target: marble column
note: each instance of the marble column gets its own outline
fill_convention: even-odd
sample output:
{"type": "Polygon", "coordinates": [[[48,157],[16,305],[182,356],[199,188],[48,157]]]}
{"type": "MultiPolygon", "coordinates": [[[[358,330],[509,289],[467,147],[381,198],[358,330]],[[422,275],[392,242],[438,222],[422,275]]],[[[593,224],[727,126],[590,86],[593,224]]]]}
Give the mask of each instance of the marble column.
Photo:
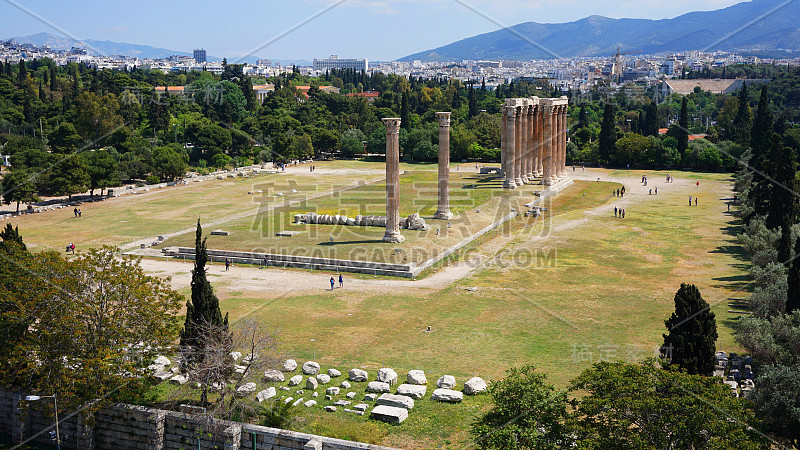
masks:
{"type": "Polygon", "coordinates": [[[526,134],[527,138],[526,153],[527,153],[526,160],[526,178],[528,183],[534,183],[535,174],[535,161],[536,157],[534,148],[535,146],[535,117],[536,105],[533,100],[529,100],[531,103],[528,108],[526,134]]]}
{"type": "Polygon", "coordinates": [[[555,182],[554,163],[554,141],[553,137],[554,107],[549,104],[544,107],[543,122],[543,175],[542,184],[551,185],[555,182]]]}
{"type": "Polygon", "coordinates": [[[399,131],[401,122],[401,118],[384,118],[383,121],[386,126],[386,230],[383,239],[384,242],[395,243],[403,242],[404,238],[400,233],[399,222],[399,131]]]}
{"type": "Polygon", "coordinates": [[[567,124],[566,117],[567,109],[566,105],[562,105],[559,109],[560,109],[559,119],[560,125],[559,134],[560,156],[560,162],[559,167],[561,178],[567,177],[566,166],[566,152],[567,124]]]}
{"type": "Polygon", "coordinates": [[[504,153],[501,149],[501,153],[503,154],[502,161],[504,176],[504,188],[512,189],[516,188],[514,168],[514,161],[516,141],[516,107],[510,106],[503,106],[503,129],[505,132],[505,139],[502,139],[501,144],[505,149],[504,153]]]}
{"type": "Polygon", "coordinates": [[[537,104],[533,112],[532,119],[532,150],[533,154],[532,159],[532,177],[537,178],[541,176],[541,172],[540,168],[541,162],[541,157],[540,155],[541,151],[540,132],[541,134],[540,125],[540,120],[541,106],[537,104]]]}
{"type": "Polygon", "coordinates": [[[453,215],[450,210],[449,199],[449,186],[450,132],[450,112],[437,112],[436,116],[439,126],[439,142],[438,165],[438,209],[434,216],[437,219],[448,220],[452,219],[453,215]]]}
{"type": "Polygon", "coordinates": [[[529,107],[526,100],[524,105],[520,107],[520,120],[521,128],[519,131],[521,138],[520,158],[519,167],[520,170],[519,177],[524,185],[528,183],[527,175],[528,165],[528,152],[529,138],[528,131],[529,123],[528,121],[529,107]]]}
{"type": "Polygon", "coordinates": [[[518,186],[522,185],[521,163],[522,159],[523,141],[522,142],[523,131],[522,120],[523,114],[521,106],[515,106],[515,138],[514,161],[514,181],[517,187],[518,186]]]}

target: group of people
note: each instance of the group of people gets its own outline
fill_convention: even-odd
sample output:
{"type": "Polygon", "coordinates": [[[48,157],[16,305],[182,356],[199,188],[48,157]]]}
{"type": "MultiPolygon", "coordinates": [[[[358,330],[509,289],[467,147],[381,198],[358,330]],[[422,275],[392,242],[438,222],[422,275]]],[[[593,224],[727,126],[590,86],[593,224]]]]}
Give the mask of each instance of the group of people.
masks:
{"type": "Polygon", "coordinates": [[[694,206],[697,206],[698,202],[698,198],[695,196],[696,197],[689,196],[689,206],[692,206],[692,201],[694,197],[694,206]]]}
{"type": "Polygon", "coordinates": [[[75,252],[75,247],[74,243],[69,243],[66,247],[66,252],[69,253],[71,252],[73,255],[75,252]]]}
{"type": "Polygon", "coordinates": [[[74,208],[74,216],[77,218],[82,216],[82,211],[80,209],[76,208],[74,208]]]}
{"type": "Polygon", "coordinates": [[[614,190],[612,190],[612,195],[616,197],[624,197],[625,191],[625,187],[623,186],[622,188],[614,190]]]}
{"type": "MultiPolygon", "coordinates": [[[[343,277],[340,273],[338,280],[339,284],[339,288],[343,288],[343,277]]],[[[333,276],[330,279],[331,290],[334,290],[335,288],[335,280],[333,276]]]]}
{"type": "Polygon", "coordinates": [[[617,208],[615,205],[614,209],[614,213],[615,217],[624,218],[625,216],[625,210],[621,208],[617,208]]]}
{"type": "Polygon", "coordinates": [[[308,168],[310,168],[310,172],[314,172],[315,171],[315,167],[316,166],[312,165],[308,168]]]}

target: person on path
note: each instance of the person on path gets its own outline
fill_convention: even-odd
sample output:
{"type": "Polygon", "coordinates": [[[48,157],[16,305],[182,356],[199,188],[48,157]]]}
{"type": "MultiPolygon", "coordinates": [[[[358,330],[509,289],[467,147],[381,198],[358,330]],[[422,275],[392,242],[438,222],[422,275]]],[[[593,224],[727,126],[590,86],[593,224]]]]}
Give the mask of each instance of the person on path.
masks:
{"type": "Polygon", "coordinates": [[[656,186],[655,188],[655,195],[659,194],[658,193],[658,190],[656,186]]]}
{"type": "Polygon", "coordinates": [[[697,203],[698,199],[696,196],[694,200],[695,202],[695,206],[697,206],[697,203]]]}
{"type": "Polygon", "coordinates": [[[625,211],[623,208],[621,212],[621,216],[624,220],[625,215],[625,211]]]}
{"type": "Polygon", "coordinates": [[[652,195],[652,189],[649,189],[649,195],[652,195]]]}
{"type": "Polygon", "coordinates": [[[74,209],[74,215],[76,219],[78,216],[78,211],[76,207],[74,209]]]}
{"type": "Polygon", "coordinates": [[[79,208],[78,212],[78,216],[79,218],[82,217],[82,212],[79,208]]]}
{"type": "Polygon", "coordinates": [[[689,206],[692,206],[692,196],[689,196],[689,206]]]}
{"type": "Polygon", "coordinates": [[[616,206],[614,208],[614,214],[616,218],[618,215],[618,210],[616,206]]]}
{"type": "Polygon", "coordinates": [[[727,210],[729,213],[730,209],[730,202],[726,202],[727,206],[727,210]]]}
{"type": "Polygon", "coordinates": [[[335,281],[333,277],[331,277],[330,280],[331,290],[334,290],[335,288],[335,281]]]}
{"type": "Polygon", "coordinates": [[[696,185],[699,190],[699,184],[700,184],[698,180],[696,184],[696,185]]]}
{"type": "Polygon", "coordinates": [[[229,258],[226,258],[225,261],[225,271],[228,271],[231,264],[231,262],[229,258]]]}
{"type": "Polygon", "coordinates": [[[339,287],[342,288],[343,288],[343,277],[341,273],[339,276],[339,287]]]}

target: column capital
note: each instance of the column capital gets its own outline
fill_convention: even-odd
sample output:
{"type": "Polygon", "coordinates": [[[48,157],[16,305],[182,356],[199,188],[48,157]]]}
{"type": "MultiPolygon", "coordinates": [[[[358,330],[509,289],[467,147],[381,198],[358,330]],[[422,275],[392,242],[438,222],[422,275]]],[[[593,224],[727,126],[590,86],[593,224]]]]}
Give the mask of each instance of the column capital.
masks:
{"type": "Polygon", "coordinates": [[[448,127],[450,126],[450,122],[451,112],[436,112],[435,115],[439,125],[439,127],[448,127]]]}
{"type": "Polygon", "coordinates": [[[506,113],[507,118],[509,119],[513,119],[516,117],[517,111],[517,107],[515,106],[504,106],[503,108],[506,113]]]}
{"type": "Polygon", "coordinates": [[[401,122],[401,118],[383,118],[382,120],[386,127],[386,134],[398,134],[400,128],[401,122]]]}

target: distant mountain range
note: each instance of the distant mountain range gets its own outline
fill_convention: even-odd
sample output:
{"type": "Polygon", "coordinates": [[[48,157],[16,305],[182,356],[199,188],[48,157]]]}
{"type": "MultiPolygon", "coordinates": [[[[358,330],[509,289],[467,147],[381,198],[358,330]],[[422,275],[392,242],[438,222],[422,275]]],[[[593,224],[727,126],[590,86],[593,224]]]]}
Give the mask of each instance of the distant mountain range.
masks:
{"type": "MultiPolygon", "coordinates": [[[[102,41],[90,39],[78,40],[58,36],[45,32],[32,35],[11,37],[4,40],[12,39],[20,43],[28,43],[38,47],[47,46],[55,50],[68,50],[73,47],[84,48],[91,54],[99,54],[107,56],[116,55],[122,55],[130,57],[148,58],[155,59],[166,58],[173,55],[192,56],[192,52],[186,52],[154,47],[147,45],[143,45],[110,41],[102,41]]],[[[301,60],[292,61],[288,60],[280,60],[280,64],[291,65],[289,64],[310,65],[311,61],[301,60]]],[[[253,63],[259,59],[267,59],[256,56],[244,58],[244,62],[253,63]]],[[[209,62],[221,61],[222,57],[209,56],[207,58],[209,62]]],[[[237,58],[229,58],[229,62],[233,62],[237,58]]]]}
{"type": "Polygon", "coordinates": [[[600,16],[592,16],[573,22],[557,24],[526,22],[504,29],[471,37],[437,48],[413,54],[400,59],[400,61],[521,60],[600,56],[611,56],[619,46],[624,51],[640,51],[645,54],[699,50],[715,50],[732,51],[748,54],[777,54],[800,50],[800,2],[781,0],[752,0],[714,11],[692,12],[670,19],[655,20],[643,19],[616,19],[600,16]]]}

